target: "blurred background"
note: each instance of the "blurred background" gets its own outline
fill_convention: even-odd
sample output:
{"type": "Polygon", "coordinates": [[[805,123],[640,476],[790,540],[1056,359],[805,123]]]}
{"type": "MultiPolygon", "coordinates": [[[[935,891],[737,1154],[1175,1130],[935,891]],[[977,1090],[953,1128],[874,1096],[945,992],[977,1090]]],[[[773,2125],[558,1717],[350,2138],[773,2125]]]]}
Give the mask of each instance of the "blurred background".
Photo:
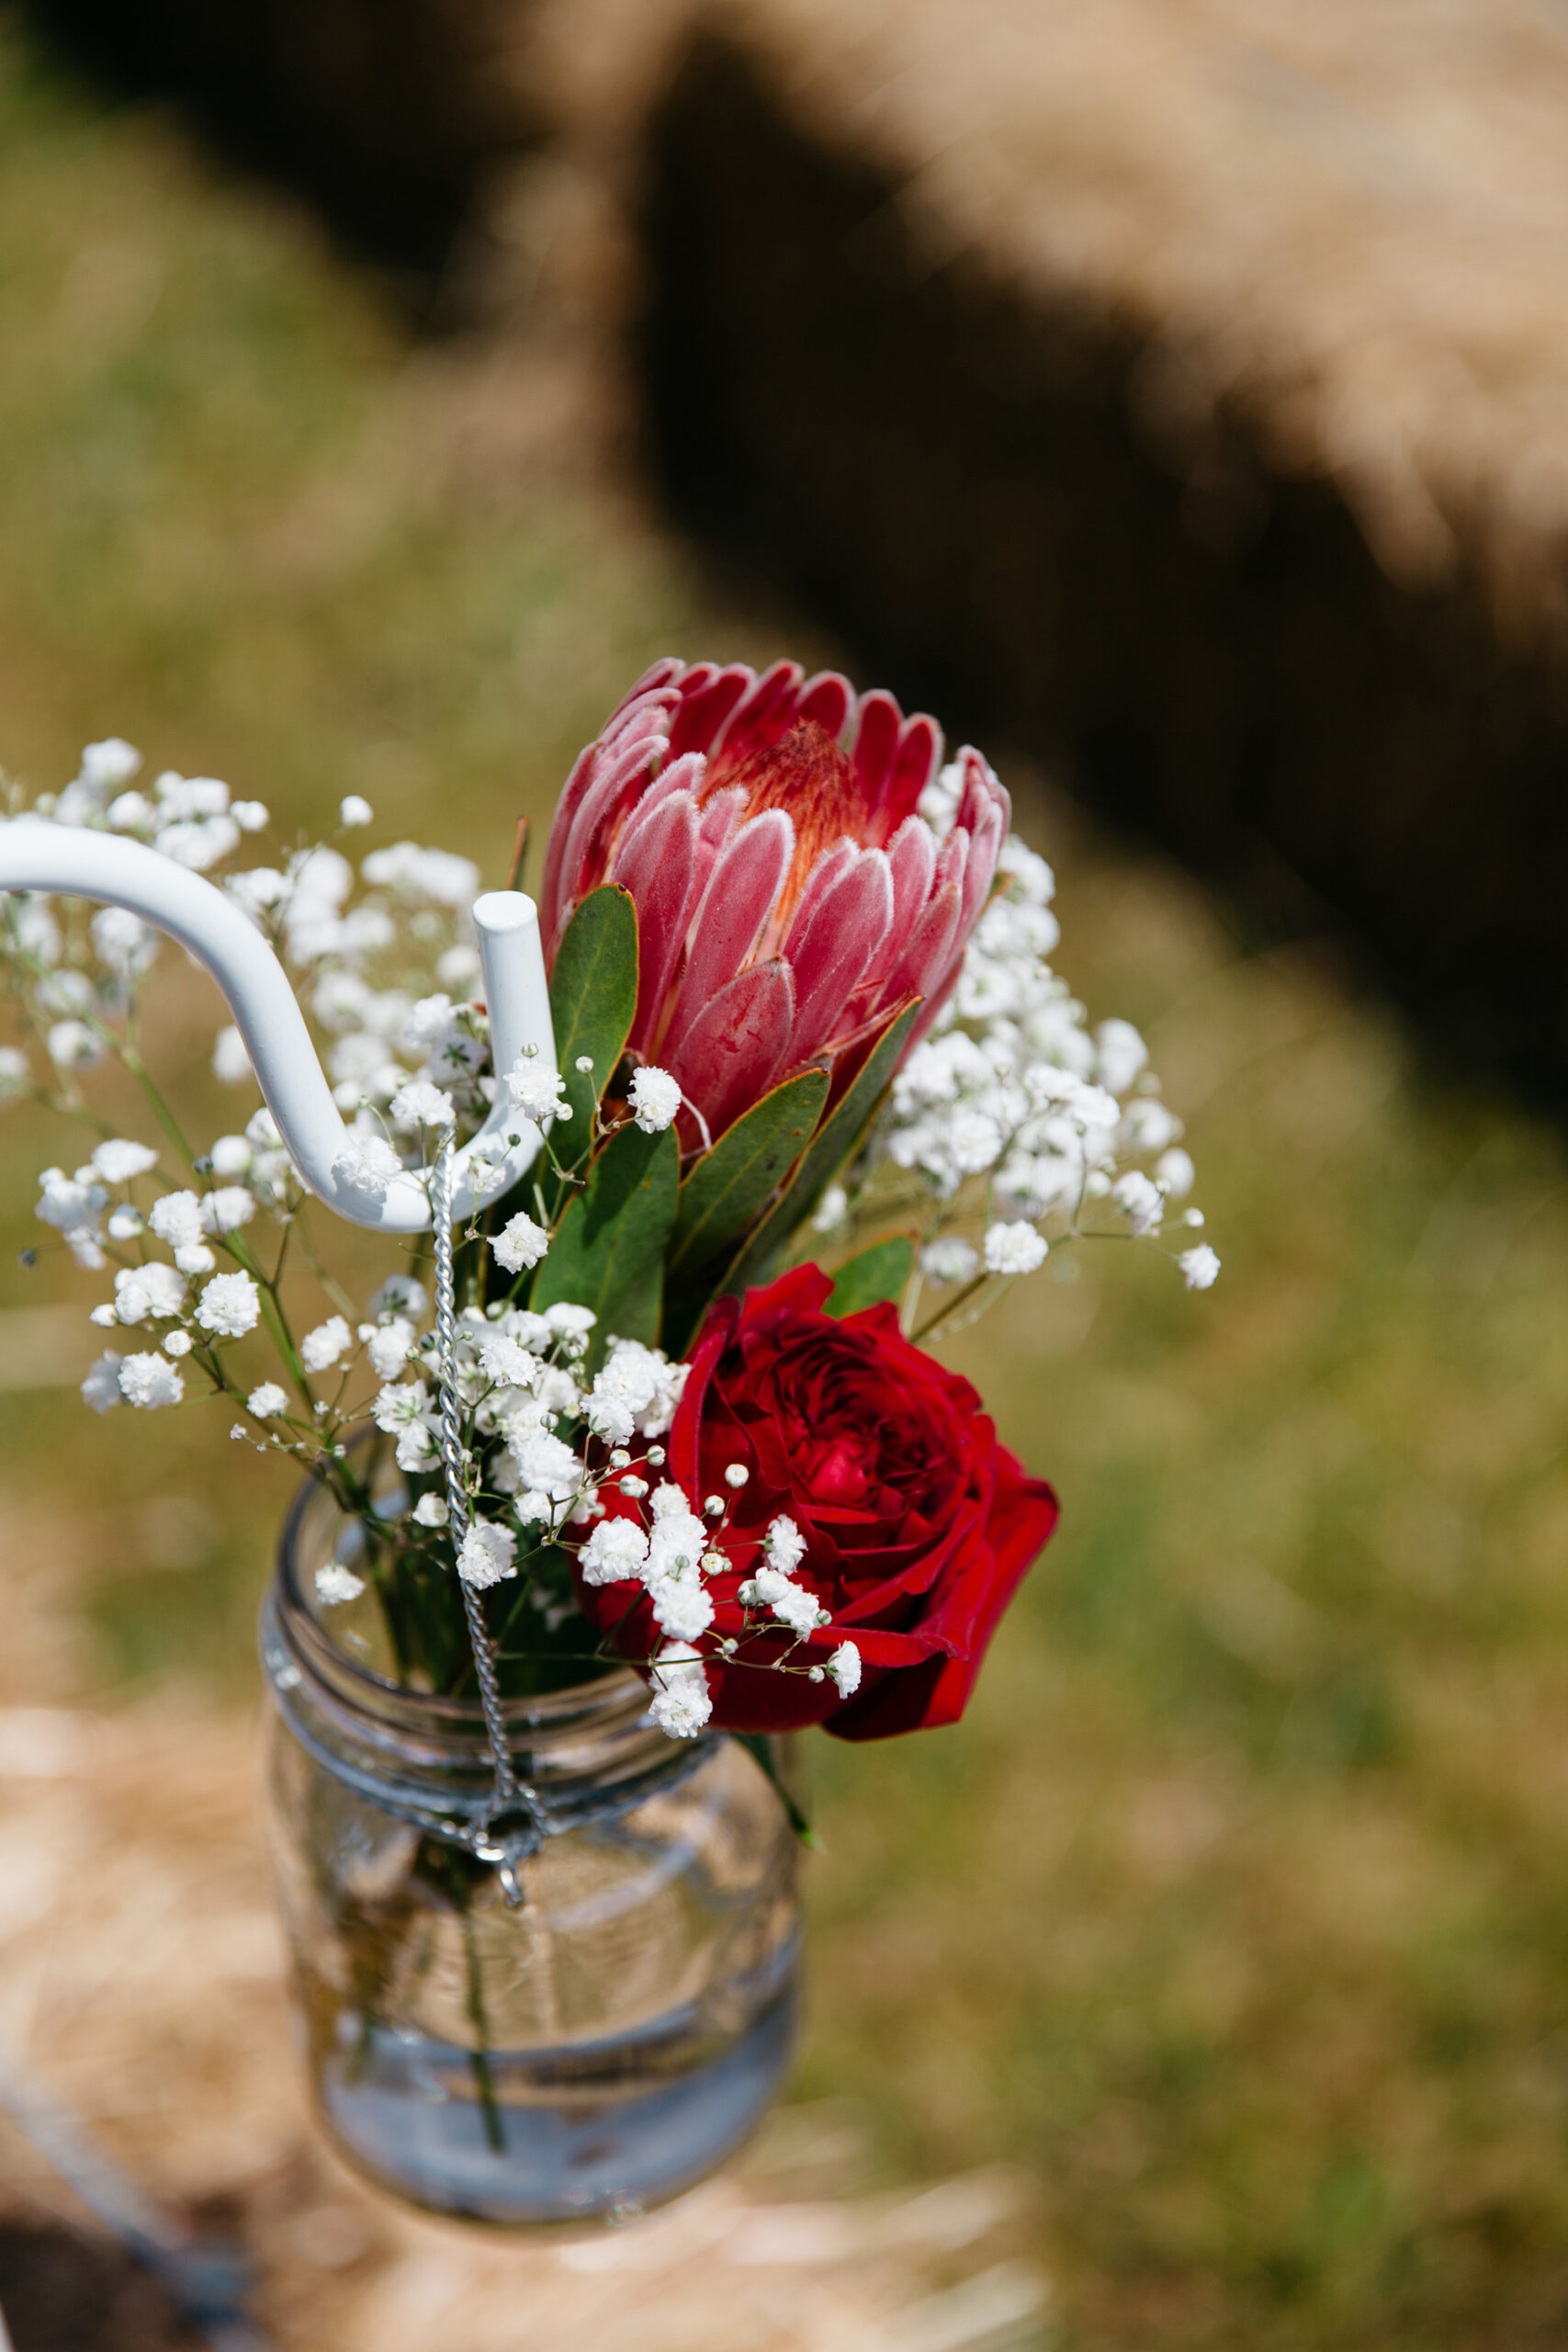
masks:
{"type": "MultiPolygon", "coordinates": [[[[61,0],[0,10],[0,763],[35,792],[67,781],[83,741],[114,732],[309,827],[359,791],[385,837],[441,841],[502,880],[519,812],[542,828],[576,748],[654,655],[833,662],[984,743],[1060,878],[1061,967],[1094,1013],[1136,1020],[1188,1130],[1223,1282],[1198,1298],[1134,1250],[1054,1266],[953,1350],[1065,1512],[959,1729],[880,1748],[817,1744],[812,2019],[789,2106],[736,2179],[593,2250],[473,2251],[358,2192],[312,2143],[293,2078],[251,1802],[252,1623],[285,1491],[210,1409],[96,1420],[76,1400],[97,1292],[31,1219],[37,1170],[75,1147],[28,1111],[0,1125],[0,2025],[154,2190],[247,2239],[279,2344],[309,2352],[694,2346],[698,2352],[1549,2346],[1568,2336],[1568,994],[1561,977],[1568,861],[1568,17],[1549,0],[61,0]]],[[[20,2352],[153,2352],[184,2340],[0,2121],[0,2295],[20,2352]]],[[[156,1032],[160,1076],[219,1131],[207,1008],[181,980],[156,1032]]]]}

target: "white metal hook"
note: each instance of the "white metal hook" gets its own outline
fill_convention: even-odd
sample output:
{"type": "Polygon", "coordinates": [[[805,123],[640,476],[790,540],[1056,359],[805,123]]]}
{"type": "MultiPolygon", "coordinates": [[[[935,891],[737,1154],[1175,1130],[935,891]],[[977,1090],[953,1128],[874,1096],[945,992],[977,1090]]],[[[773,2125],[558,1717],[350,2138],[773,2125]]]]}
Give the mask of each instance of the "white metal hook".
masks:
{"type": "MultiPolygon", "coordinates": [[[[429,1193],[422,1178],[407,1171],[376,1193],[355,1184],[344,1160],[352,1136],[339,1113],[289,979],[273,949],[232,899],[210,883],[149,847],[107,832],[25,816],[0,823],[0,891],[33,891],[77,896],[119,906],[167,933],[209,971],[230,1007],[286,1148],[308,1189],[339,1215],[363,1227],[400,1234],[423,1230],[432,1222],[429,1193]]],[[[480,1131],[453,1158],[453,1221],[468,1218],[482,1197],[493,1197],[525,1172],[542,1145],[541,1130],[512,1105],[504,1077],[530,1046],[537,1068],[555,1070],[555,1046],[536,909],[532,899],[513,890],[485,893],[474,902],[497,1082],[496,1100],[480,1131]],[[485,1175],[477,1192],[470,1172],[477,1153],[485,1175]],[[501,1142],[505,1155],[490,1159],[487,1148],[501,1142]]]]}

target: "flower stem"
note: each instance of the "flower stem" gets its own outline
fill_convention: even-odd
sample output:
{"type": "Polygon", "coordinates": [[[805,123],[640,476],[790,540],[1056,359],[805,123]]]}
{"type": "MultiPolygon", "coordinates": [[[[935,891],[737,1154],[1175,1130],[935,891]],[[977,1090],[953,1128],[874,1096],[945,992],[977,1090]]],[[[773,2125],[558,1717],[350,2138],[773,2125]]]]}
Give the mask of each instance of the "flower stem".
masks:
{"type": "Polygon", "coordinates": [[[484,2004],[481,1965],[470,1911],[466,1902],[460,1909],[466,1968],[466,2005],[468,2018],[479,2041],[469,2054],[470,2066],[484,2121],[487,2143],[494,2154],[505,2153],[504,2125],[496,2098],[490,2058],[488,2024],[484,2004]]]}

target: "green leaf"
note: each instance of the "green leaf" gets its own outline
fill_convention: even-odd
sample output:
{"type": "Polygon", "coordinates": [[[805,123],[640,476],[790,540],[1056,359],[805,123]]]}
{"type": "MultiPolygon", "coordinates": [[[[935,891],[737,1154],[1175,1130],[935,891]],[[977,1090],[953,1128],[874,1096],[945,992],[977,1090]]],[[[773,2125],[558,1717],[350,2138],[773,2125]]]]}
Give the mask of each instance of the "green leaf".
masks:
{"type": "Polygon", "coordinates": [[[821,1851],[820,1843],[805,1814],[784,1782],[780,1771],[774,1738],[769,1735],[749,1734],[730,1734],[739,1745],[746,1749],[772,1784],[785,1812],[791,1829],[800,1843],[816,1851],[821,1851]]]}
{"type": "Polygon", "coordinates": [[[673,1127],[650,1136],[630,1123],[615,1135],[591,1167],[585,1190],[570,1203],[536,1277],[530,1302],[536,1312],[566,1301],[592,1308],[598,1318],[585,1368],[597,1369],[611,1335],[654,1344],[659,1340],[662,1304],[663,1263],[676,1214],[679,1148],[673,1127]]]}
{"type": "Polygon", "coordinates": [[[623,1055],[636,1012],[637,965],[637,922],[631,894],[618,886],[607,885],[590,893],[574,913],[560,942],[550,983],[550,999],[558,1067],[572,1112],[570,1125],[555,1129],[555,1147],[566,1159],[586,1149],[594,1109],[623,1055]],[[584,1055],[592,1057],[592,1070],[581,1073],[574,1065],[584,1055]]]}
{"type": "Polygon", "coordinates": [[[838,1273],[825,1309],[829,1316],[840,1318],[878,1303],[897,1301],[902,1295],[913,1269],[915,1247],[912,1236],[898,1233],[869,1246],[846,1263],[838,1273]]]}
{"type": "Polygon", "coordinates": [[[826,1069],[807,1069],[773,1090],[726,1132],[715,1148],[699,1160],[681,1187],[672,1248],[665,1273],[671,1304],[665,1341],[672,1354],[682,1351],[737,1246],[808,1144],[818,1124],[829,1083],[826,1069]]]}
{"type": "Polygon", "coordinates": [[[916,999],[893,1019],[859,1076],[812,1143],[793,1182],[727,1277],[725,1288],[736,1294],[771,1279],[797,1226],[815,1209],[829,1185],[859,1146],[891,1079],[921,1003],[916,999]]]}

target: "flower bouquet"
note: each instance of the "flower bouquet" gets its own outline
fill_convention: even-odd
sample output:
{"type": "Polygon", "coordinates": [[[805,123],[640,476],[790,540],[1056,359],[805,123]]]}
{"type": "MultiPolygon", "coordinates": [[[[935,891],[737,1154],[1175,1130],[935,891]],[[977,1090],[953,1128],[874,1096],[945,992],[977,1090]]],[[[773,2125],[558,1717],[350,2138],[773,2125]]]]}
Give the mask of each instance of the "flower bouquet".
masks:
{"type": "Polygon", "coordinates": [[[1056,1250],[1109,1233],[1161,1249],[1198,1289],[1219,1270],[1186,1199],[1193,1171],[1133,1027],[1088,1018],[1047,962],[1057,939],[1050,868],[1010,831],[1009,796],[974,749],[945,763],[938,726],[840,678],[663,661],[640,679],[566,781],[532,902],[485,919],[523,931],[547,975],[547,1006],[518,1026],[476,944],[478,871],[450,852],[397,842],[351,861],[338,842],[374,821],[362,799],[343,802],[337,840],[241,862],[269,817],[215,780],[164,774],[144,791],[128,744],[90,745],[75,781],[0,828],[0,946],[23,1028],[0,1053],[0,1084],[96,1131],[83,1165],[45,1170],[38,1214],[82,1264],[114,1273],[93,1319],[116,1336],[83,1383],[94,1409],[172,1408],[194,1386],[231,1400],[233,1436],[307,1472],[264,1614],[276,1838],[317,2096],[342,2145],[381,2181],[435,2208],[503,2221],[632,2211],[708,2170],[773,2095],[789,2052],[797,1939],[793,1866],[803,1822],[784,1736],[811,1725],[859,1741],[957,1721],[1000,1615],[1056,1521],[1055,1495],[1001,1446],[973,1387],[927,1351],[1056,1250]],[[221,1031],[214,1068],[248,1104],[205,1148],[186,1137],[141,1057],[138,1006],[159,937],[116,881],[116,842],[183,868],[189,946],[219,911],[296,977],[339,1117],[300,1142],[265,1022],[221,1031]],[[15,887],[45,831],[91,834],[97,912],[15,887]],[[336,1277],[315,1196],[389,1232],[395,1253],[368,1300],[336,1277]],[[151,1142],[118,1136],[93,1111],[93,1070],[113,1057],[144,1089],[151,1142]]]}

